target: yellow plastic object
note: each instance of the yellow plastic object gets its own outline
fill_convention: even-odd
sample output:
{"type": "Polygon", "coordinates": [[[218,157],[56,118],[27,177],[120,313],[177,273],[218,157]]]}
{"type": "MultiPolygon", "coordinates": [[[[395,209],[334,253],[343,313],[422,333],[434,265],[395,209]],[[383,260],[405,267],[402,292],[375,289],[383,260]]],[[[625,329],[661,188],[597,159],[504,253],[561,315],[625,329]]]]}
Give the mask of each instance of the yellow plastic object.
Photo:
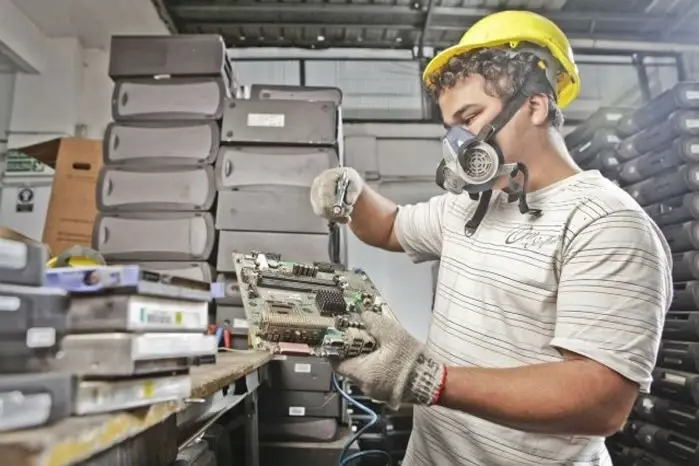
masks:
{"type": "Polygon", "coordinates": [[[49,260],[47,264],[47,268],[73,267],[106,265],[106,262],[103,256],[98,252],[92,249],[80,246],[74,246],[54,257],[49,260]]]}
{"type": "Polygon", "coordinates": [[[474,50],[485,48],[508,47],[515,49],[521,44],[528,43],[537,45],[548,50],[551,54],[560,64],[564,71],[557,77],[556,90],[559,108],[564,108],[568,105],[578,96],[580,89],[580,79],[578,70],[569,41],[561,29],[548,19],[538,14],[526,11],[504,11],[489,15],[481,19],[465,32],[458,44],[444,50],[433,58],[428,64],[423,73],[423,81],[428,88],[431,84],[430,77],[444,67],[452,57],[474,50]]]}

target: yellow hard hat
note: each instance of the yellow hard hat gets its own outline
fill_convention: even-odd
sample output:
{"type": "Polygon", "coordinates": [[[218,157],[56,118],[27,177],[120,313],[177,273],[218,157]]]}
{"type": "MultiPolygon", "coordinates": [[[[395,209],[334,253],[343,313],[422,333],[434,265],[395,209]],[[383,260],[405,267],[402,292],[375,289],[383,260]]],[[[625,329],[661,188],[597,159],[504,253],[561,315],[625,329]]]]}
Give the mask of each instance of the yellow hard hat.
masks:
{"type": "Polygon", "coordinates": [[[564,108],[576,98],[580,89],[580,80],[578,70],[569,41],[561,29],[548,19],[538,14],[527,11],[502,11],[484,17],[465,32],[458,44],[442,51],[429,62],[423,73],[423,81],[429,88],[431,84],[430,77],[447,64],[450,59],[457,55],[463,54],[476,49],[495,48],[506,46],[515,49],[522,43],[534,44],[548,50],[553,57],[559,62],[563,70],[557,77],[556,90],[559,108],[564,108]]]}
{"type": "Polygon", "coordinates": [[[57,256],[50,259],[46,265],[50,268],[74,267],[107,265],[104,258],[98,251],[82,246],[76,245],[62,252],[57,256]]]}

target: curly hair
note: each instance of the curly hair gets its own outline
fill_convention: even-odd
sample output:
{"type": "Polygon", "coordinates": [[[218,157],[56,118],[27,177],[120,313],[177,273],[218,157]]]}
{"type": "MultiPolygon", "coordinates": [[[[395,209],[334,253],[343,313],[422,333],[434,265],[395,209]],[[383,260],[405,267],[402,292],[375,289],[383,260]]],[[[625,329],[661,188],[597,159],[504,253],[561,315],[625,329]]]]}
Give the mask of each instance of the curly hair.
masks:
{"type": "MultiPolygon", "coordinates": [[[[446,90],[453,88],[464,78],[475,75],[481,75],[485,80],[485,92],[491,96],[506,100],[512,97],[523,85],[528,76],[532,73],[546,73],[539,66],[540,58],[533,53],[523,51],[515,53],[503,48],[493,48],[478,50],[455,56],[441,69],[428,78],[427,92],[435,101],[446,90]]],[[[563,124],[563,115],[557,105],[553,91],[545,79],[540,79],[540,92],[549,96],[549,123],[559,130],[563,124]]]]}

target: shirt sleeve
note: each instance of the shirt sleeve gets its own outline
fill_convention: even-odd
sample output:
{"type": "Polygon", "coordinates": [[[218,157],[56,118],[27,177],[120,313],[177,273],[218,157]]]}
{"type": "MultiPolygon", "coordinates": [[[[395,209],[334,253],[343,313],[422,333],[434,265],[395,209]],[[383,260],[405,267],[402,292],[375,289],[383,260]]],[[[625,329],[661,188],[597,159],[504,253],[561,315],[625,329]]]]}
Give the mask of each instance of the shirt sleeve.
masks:
{"type": "Polygon", "coordinates": [[[411,259],[415,263],[438,259],[441,255],[443,240],[443,219],[450,195],[446,194],[432,197],[429,201],[411,205],[400,206],[394,224],[394,232],[399,243],[411,259]]]}
{"type": "Polygon", "coordinates": [[[573,352],[601,363],[639,385],[641,392],[649,391],[666,313],[672,297],[671,258],[667,244],[656,226],[643,212],[624,211],[610,214],[592,222],[575,235],[563,252],[557,306],[557,316],[553,346],[573,352]]]}

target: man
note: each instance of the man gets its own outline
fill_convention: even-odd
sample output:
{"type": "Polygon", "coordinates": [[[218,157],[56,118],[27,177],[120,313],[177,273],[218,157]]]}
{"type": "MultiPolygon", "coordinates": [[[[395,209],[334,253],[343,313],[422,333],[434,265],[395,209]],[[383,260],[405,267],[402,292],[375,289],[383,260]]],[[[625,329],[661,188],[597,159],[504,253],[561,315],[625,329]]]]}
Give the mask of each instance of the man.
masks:
{"type": "Polygon", "coordinates": [[[628,195],[595,171],[582,172],[570,158],[559,130],[561,111],[578,94],[579,78],[567,38],[551,21],[530,12],[512,11],[487,16],[466,32],[460,43],[432,59],[423,77],[431,95],[437,99],[448,132],[444,140],[445,155],[436,178],[449,192],[419,204],[399,207],[364,184],[357,172],[350,168],[331,169],[316,177],[310,193],[315,213],[348,225],[363,242],[389,251],[405,251],[415,262],[442,258],[428,342],[423,346],[389,318],[366,314],[367,327],[379,341],[377,352],[341,362],[336,371],[355,380],[367,395],[395,406],[402,402],[415,404],[414,428],[403,466],[444,465],[612,465],[603,439],[621,428],[639,391],[648,392],[666,310],[671,298],[671,259],[666,243],[655,225],[628,195]],[[345,212],[334,216],[335,185],[342,171],[350,178],[345,212]],[[494,166],[498,175],[482,177],[494,166]]]}

